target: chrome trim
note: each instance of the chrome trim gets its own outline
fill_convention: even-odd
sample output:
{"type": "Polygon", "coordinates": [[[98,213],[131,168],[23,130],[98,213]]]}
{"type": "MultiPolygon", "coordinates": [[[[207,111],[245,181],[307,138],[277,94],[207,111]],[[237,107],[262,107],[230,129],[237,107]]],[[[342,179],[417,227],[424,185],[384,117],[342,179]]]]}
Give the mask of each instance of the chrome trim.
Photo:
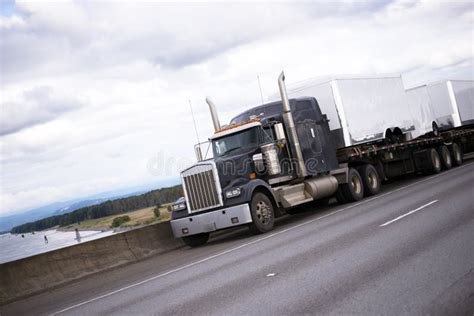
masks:
{"type": "Polygon", "coordinates": [[[183,189],[187,204],[188,213],[195,213],[223,206],[223,202],[222,191],[216,166],[214,161],[203,161],[188,168],[181,172],[181,178],[183,189]],[[207,173],[212,170],[212,179],[209,173],[207,173]],[[194,171],[191,169],[197,169],[194,171]]]}
{"type": "Polygon", "coordinates": [[[252,220],[249,205],[247,204],[243,204],[206,213],[194,215],[189,217],[173,220],[171,222],[172,231],[175,238],[209,232],[240,225],[252,222],[252,220]],[[187,230],[186,234],[182,233],[187,230]],[[237,217],[238,221],[235,221],[237,217]]]}

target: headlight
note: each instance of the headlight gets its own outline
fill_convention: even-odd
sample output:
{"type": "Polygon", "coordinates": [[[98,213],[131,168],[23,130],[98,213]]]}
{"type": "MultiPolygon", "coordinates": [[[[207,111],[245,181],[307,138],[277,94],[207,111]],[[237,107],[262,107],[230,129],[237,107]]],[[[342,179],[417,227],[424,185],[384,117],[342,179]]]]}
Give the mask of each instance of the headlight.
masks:
{"type": "Polygon", "coordinates": [[[232,189],[228,191],[226,191],[226,198],[231,198],[239,196],[241,193],[241,192],[240,188],[236,188],[232,189]]]}
{"type": "Polygon", "coordinates": [[[182,210],[186,208],[186,203],[184,202],[180,202],[172,205],[172,209],[173,211],[177,211],[182,210]]]}

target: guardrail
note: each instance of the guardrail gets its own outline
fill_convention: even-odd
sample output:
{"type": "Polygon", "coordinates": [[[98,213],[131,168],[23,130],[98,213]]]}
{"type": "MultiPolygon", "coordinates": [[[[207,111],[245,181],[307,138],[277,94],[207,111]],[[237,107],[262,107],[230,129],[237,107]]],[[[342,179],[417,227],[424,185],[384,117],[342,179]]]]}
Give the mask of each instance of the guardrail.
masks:
{"type": "Polygon", "coordinates": [[[20,298],[32,295],[68,282],[79,279],[85,276],[141,260],[145,258],[167,252],[184,246],[181,240],[175,239],[172,234],[169,222],[163,222],[90,241],[6,263],[0,265],[0,306],[20,298]]]}

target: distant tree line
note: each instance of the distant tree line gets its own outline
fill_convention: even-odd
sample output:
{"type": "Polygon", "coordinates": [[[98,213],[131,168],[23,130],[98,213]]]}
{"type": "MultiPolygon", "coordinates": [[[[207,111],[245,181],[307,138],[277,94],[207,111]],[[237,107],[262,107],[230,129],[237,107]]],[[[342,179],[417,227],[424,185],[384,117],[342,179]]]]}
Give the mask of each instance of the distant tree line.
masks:
{"type": "Polygon", "coordinates": [[[127,197],[114,200],[109,200],[99,204],[78,209],[70,213],[48,217],[43,219],[17,226],[11,229],[11,233],[17,234],[43,230],[56,226],[66,226],[78,222],[122,213],[139,209],[163,204],[173,202],[182,196],[182,189],[181,185],[154,190],[141,195],[127,197]]]}

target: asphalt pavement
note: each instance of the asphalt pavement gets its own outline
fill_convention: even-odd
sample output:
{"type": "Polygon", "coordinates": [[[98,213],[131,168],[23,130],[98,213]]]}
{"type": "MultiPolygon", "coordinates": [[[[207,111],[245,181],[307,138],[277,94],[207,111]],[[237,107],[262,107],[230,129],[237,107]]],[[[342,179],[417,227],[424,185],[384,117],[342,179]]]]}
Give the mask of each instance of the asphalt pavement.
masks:
{"type": "Polygon", "coordinates": [[[130,265],[95,275],[0,308],[1,315],[41,314],[76,315],[278,315],[320,314],[327,315],[474,315],[474,163],[467,160],[464,165],[431,177],[410,176],[384,186],[380,194],[355,203],[307,210],[299,214],[285,217],[277,222],[275,230],[263,235],[253,236],[245,229],[238,229],[211,239],[208,245],[193,249],[186,247],[130,265]]]}

